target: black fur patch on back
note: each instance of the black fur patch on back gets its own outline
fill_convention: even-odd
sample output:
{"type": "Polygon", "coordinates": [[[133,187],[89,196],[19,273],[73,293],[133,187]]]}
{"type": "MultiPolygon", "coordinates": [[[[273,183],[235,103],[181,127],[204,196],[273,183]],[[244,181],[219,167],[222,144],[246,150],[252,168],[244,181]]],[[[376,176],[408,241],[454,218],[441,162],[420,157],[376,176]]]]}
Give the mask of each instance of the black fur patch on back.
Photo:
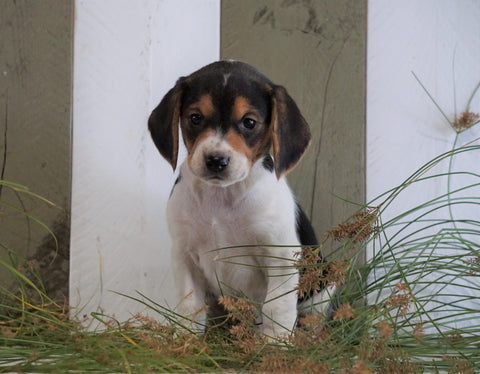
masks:
{"type": "Polygon", "coordinates": [[[299,240],[302,245],[313,246],[318,245],[318,241],[313,228],[309,219],[306,214],[301,207],[297,201],[296,204],[296,226],[297,236],[299,240]]]}
{"type": "MultiPolygon", "coordinates": [[[[312,225],[309,219],[297,201],[295,201],[296,207],[296,226],[297,236],[300,242],[304,246],[310,246],[314,247],[318,246],[318,241],[316,236],[312,225]]],[[[313,296],[313,291],[311,294],[303,297],[298,297],[297,302],[299,304],[313,296]]],[[[305,269],[299,269],[300,277],[305,273],[305,269]]],[[[325,261],[323,257],[320,256],[319,263],[323,263],[325,261]]]]}

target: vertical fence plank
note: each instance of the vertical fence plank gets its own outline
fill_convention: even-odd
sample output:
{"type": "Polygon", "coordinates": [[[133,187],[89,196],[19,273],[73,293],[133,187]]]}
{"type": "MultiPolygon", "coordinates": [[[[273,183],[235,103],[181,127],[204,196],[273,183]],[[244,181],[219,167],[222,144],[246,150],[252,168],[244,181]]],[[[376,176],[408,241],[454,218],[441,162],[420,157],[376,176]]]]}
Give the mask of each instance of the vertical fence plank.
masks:
{"type": "Polygon", "coordinates": [[[365,197],[365,102],[366,2],[353,0],[312,2],[291,1],[277,2],[265,0],[245,0],[241,2],[233,0],[224,0],[222,4],[221,35],[221,58],[243,60],[254,65],[274,81],[285,86],[296,101],[311,127],[313,137],[311,147],[300,164],[289,176],[289,182],[301,203],[311,218],[318,235],[345,219],[358,208],[342,200],[346,199],[363,204],[365,197]]]}
{"type": "MultiPolygon", "coordinates": [[[[62,300],[68,296],[68,262],[70,195],[71,185],[71,118],[73,0],[66,1],[50,0],[42,1],[22,0],[18,1],[2,1],[0,15],[0,161],[1,179],[21,184],[54,203],[55,207],[5,187],[0,190],[0,244],[0,260],[8,259],[10,250],[18,253],[32,262],[39,270],[46,287],[53,297],[62,300]],[[58,251],[53,239],[46,230],[29,218],[4,204],[10,204],[36,217],[53,230],[59,241],[58,251]]],[[[0,283],[11,282],[10,277],[3,270],[0,274],[0,283]]]]}

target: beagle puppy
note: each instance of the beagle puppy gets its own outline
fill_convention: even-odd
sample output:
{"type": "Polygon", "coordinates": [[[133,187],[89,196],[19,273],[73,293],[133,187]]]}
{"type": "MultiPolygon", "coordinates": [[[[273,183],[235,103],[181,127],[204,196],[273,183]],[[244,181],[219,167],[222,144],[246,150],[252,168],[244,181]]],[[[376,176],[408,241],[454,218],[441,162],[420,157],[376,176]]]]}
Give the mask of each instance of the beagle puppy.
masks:
{"type": "Polygon", "coordinates": [[[318,244],[311,224],[291,193],[284,176],[296,166],[309,145],[311,137],[309,128],[297,106],[284,87],[276,85],[250,65],[235,61],[219,61],[208,65],[186,77],[181,77],[150,115],[148,126],[154,142],[163,157],[176,169],[180,128],[187,151],[187,158],[182,164],[168,203],[167,214],[169,229],[173,241],[172,266],[178,297],[177,312],[191,320],[190,329],[199,326],[200,331],[219,311],[218,298],[223,295],[250,300],[257,307],[263,333],[269,337],[283,336],[292,332],[296,323],[298,298],[295,289],[299,281],[299,274],[294,265],[296,253],[300,251],[300,246],[318,244]]]}

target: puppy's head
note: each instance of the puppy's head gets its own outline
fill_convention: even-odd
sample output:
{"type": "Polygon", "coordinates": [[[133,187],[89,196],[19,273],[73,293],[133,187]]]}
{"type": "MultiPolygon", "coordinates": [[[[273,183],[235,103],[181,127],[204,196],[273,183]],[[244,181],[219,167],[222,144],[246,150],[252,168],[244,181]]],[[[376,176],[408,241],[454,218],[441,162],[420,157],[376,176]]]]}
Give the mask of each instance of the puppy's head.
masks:
{"type": "Polygon", "coordinates": [[[222,186],[227,186],[242,180],[247,176],[253,164],[273,148],[274,164],[278,179],[285,173],[294,168],[310,143],[310,132],[307,124],[295,103],[283,87],[274,84],[248,64],[229,61],[221,61],[210,64],[188,76],[180,78],[175,85],[165,96],[150,116],[148,124],[153,140],[162,155],[175,169],[177,164],[179,129],[180,125],[188,154],[187,162],[190,169],[196,176],[210,183],[222,186]]]}

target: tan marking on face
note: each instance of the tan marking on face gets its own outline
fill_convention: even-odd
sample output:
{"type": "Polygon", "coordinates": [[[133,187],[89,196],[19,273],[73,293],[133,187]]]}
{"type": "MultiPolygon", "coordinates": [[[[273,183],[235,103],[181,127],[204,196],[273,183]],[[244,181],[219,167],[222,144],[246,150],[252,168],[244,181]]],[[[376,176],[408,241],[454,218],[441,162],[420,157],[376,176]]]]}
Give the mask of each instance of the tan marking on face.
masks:
{"type": "Polygon", "coordinates": [[[250,166],[252,165],[255,160],[254,159],[254,151],[250,148],[246,144],[241,136],[233,130],[229,130],[226,137],[229,144],[235,151],[241,154],[245,155],[245,157],[249,160],[250,166]]]}
{"type": "Polygon", "coordinates": [[[198,136],[193,144],[188,143],[190,142],[185,141],[186,146],[188,154],[187,159],[189,165],[191,165],[192,159],[195,153],[195,151],[198,145],[202,142],[209,137],[213,136],[214,132],[212,129],[207,129],[198,136]]]}
{"type": "Polygon", "coordinates": [[[201,113],[204,117],[208,117],[212,116],[215,110],[212,100],[211,96],[208,94],[206,94],[201,96],[198,102],[193,104],[192,107],[193,107],[197,106],[201,113]]]}
{"type": "MultiPolygon", "coordinates": [[[[249,148],[245,143],[242,137],[238,134],[232,131],[228,132],[230,137],[228,140],[232,145],[236,149],[246,155],[252,165],[268,151],[270,144],[270,135],[266,129],[260,134],[258,136],[262,137],[253,148],[249,148]]],[[[258,122],[262,121],[262,117],[254,106],[250,105],[248,101],[245,97],[240,96],[235,99],[232,111],[232,117],[236,122],[241,121],[244,117],[248,117],[258,122]]]]}
{"type": "Polygon", "coordinates": [[[261,134],[262,138],[256,145],[253,150],[254,157],[253,162],[255,162],[269,152],[271,145],[271,139],[270,132],[266,129],[265,129],[262,135],[261,134]]]}
{"type": "Polygon", "coordinates": [[[245,97],[240,96],[235,99],[235,101],[233,107],[232,114],[234,119],[240,119],[252,108],[246,99],[245,97]]]}
{"type": "Polygon", "coordinates": [[[257,121],[261,119],[259,114],[257,110],[254,106],[250,105],[247,99],[239,95],[235,100],[233,107],[232,114],[233,119],[237,120],[237,121],[241,120],[244,116],[248,114],[248,116],[257,121]]]}

